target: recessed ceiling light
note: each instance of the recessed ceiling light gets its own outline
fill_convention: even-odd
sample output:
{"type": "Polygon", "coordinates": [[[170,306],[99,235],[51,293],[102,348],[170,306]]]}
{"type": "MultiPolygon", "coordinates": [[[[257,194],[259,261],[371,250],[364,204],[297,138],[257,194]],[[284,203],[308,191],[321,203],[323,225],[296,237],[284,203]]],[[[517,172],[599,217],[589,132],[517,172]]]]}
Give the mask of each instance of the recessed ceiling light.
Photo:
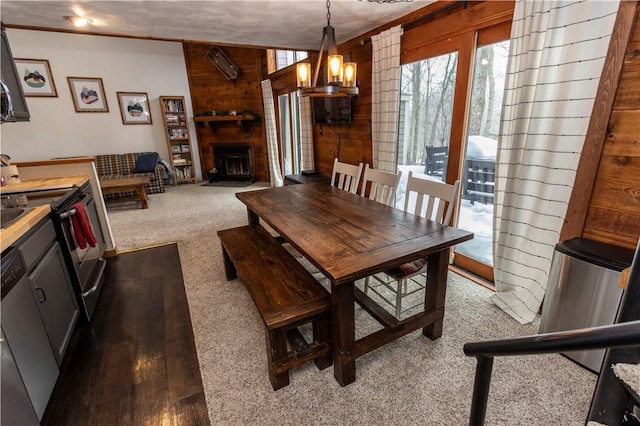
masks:
{"type": "Polygon", "coordinates": [[[64,19],[68,20],[73,23],[74,26],[79,27],[85,26],[92,23],[93,21],[92,19],[80,16],[73,15],[75,16],[64,16],[64,19]]]}

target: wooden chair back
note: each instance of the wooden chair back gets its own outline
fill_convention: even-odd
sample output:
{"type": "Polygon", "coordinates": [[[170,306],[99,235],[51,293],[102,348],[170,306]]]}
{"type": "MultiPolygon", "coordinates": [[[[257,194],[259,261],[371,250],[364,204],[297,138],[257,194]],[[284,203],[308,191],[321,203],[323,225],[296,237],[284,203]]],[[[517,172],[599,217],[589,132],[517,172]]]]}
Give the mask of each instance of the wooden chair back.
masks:
{"type": "Polygon", "coordinates": [[[409,171],[405,200],[404,210],[439,222],[448,225],[450,224],[456,200],[460,186],[460,181],[457,179],[453,185],[441,182],[424,179],[413,175],[412,171],[409,171]],[[415,193],[415,197],[411,197],[411,193],[415,193]]]}
{"type": "Polygon", "coordinates": [[[360,179],[363,167],[363,163],[361,163],[357,166],[346,163],[339,162],[337,158],[335,158],[331,179],[331,185],[352,193],[356,194],[360,179]]]}
{"type": "Polygon", "coordinates": [[[397,174],[380,170],[370,168],[368,163],[365,166],[361,190],[361,196],[366,196],[367,185],[370,181],[369,195],[368,198],[386,205],[393,206],[395,201],[394,197],[396,192],[397,187],[401,177],[402,173],[400,170],[397,174]]]}

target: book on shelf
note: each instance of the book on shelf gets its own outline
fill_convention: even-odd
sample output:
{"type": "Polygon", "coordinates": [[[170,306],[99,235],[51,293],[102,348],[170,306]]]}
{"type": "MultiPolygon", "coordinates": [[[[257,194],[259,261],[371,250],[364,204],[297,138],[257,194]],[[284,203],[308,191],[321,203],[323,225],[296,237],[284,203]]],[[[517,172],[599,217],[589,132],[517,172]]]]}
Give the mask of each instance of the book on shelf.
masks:
{"type": "Polygon", "coordinates": [[[172,129],[168,129],[168,134],[170,139],[183,139],[187,137],[187,134],[186,129],[182,128],[170,128],[172,129]]]}
{"type": "Polygon", "coordinates": [[[183,108],[182,101],[180,100],[171,100],[165,99],[164,102],[166,111],[169,112],[179,112],[184,110],[183,108]]]}
{"type": "Polygon", "coordinates": [[[193,174],[192,168],[190,167],[183,167],[185,168],[175,169],[176,177],[179,180],[192,180],[193,174]]]}

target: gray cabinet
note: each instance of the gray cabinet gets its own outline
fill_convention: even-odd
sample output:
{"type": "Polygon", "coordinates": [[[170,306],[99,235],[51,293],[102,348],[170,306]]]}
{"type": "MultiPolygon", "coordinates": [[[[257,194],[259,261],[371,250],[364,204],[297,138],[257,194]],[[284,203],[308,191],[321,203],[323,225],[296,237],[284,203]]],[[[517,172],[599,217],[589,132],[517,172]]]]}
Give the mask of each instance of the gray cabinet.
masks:
{"type": "Polygon", "coordinates": [[[79,312],[72,289],[70,279],[62,255],[59,243],[55,241],[38,264],[29,275],[29,280],[37,300],[42,318],[58,364],[60,366],[79,315],[79,312]]]}
{"type": "Polygon", "coordinates": [[[71,282],[51,220],[47,218],[31,231],[25,240],[17,247],[25,263],[29,281],[51,344],[58,364],[60,366],[79,315],[79,309],[73,291],[71,282]]]}
{"type": "Polygon", "coordinates": [[[46,217],[2,253],[2,299],[1,303],[2,353],[2,395],[1,402],[2,424],[36,424],[42,417],[56,382],[61,364],[79,315],[78,307],[60,244],[58,243],[52,221],[46,217]],[[23,419],[17,423],[14,419],[23,419]]]}
{"type": "Polygon", "coordinates": [[[1,359],[1,384],[2,406],[0,412],[1,416],[0,423],[6,425],[23,425],[27,426],[40,424],[39,423],[28,393],[25,387],[10,349],[5,339],[4,333],[0,339],[1,359]]]}
{"type": "MultiPolygon", "coordinates": [[[[54,355],[35,299],[27,277],[23,276],[2,300],[1,319],[3,333],[23,382],[36,415],[41,419],[58,376],[58,366],[54,355]]],[[[7,410],[15,410],[18,408],[9,404],[12,399],[18,399],[22,390],[19,382],[11,383],[10,377],[2,374],[2,412],[3,424],[7,410]]],[[[3,353],[2,362],[2,372],[9,371],[9,364],[10,358],[3,353]]],[[[29,410],[23,410],[24,415],[29,419],[29,410]]]]}

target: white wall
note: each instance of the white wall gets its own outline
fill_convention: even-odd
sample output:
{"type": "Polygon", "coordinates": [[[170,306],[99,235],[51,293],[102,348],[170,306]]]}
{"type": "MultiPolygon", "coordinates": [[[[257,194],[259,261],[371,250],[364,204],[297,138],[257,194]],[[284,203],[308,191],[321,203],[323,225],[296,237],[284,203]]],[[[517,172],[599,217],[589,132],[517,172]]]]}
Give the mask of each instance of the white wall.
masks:
{"type": "Polygon", "coordinates": [[[98,36],[69,34],[52,32],[6,29],[13,57],[27,59],[45,59],[49,61],[58,97],[26,97],[31,116],[30,123],[5,123],[0,128],[0,150],[16,162],[43,160],[59,157],[88,156],[102,154],[149,151],[157,151],[162,159],[168,160],[169,156],[160,112],[159,95],[185,96],[189,116],[196,172],[201,180],[200,163],[182,43],[98,36]],[[98,77],[102,80],[109,109],[109,113],[76,113],[67,80],[68,76],[75,77],[98,77]],[[116,92],[128,92],[147,92],[150,102],[152,124],[123,125],[116,92]]]}

